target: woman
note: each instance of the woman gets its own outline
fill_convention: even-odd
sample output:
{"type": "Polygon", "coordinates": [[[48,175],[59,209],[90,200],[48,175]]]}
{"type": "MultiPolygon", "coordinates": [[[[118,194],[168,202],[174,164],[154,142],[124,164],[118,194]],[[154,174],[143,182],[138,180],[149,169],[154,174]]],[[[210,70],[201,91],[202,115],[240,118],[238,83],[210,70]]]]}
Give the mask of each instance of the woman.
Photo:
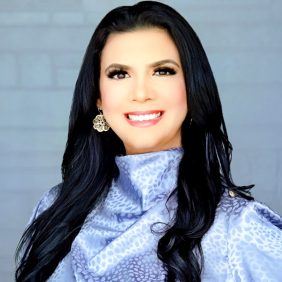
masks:
{"type": "Polygon", "coordinates": [[[170,7],[154,1],[144,1],[132,6],[120,7],[107,14],[98,26],[88,46],[75,89],[70,118],[68,139],[62,165],[63,181],[44,196],[35,210],[31,223],[22,238],[18,252],[20,260],[16,274],[16,281],[104,281],[281,281],[282,251],[282,220],[265,206],[254,201],[248,191],[251,187],[238,187],[233,183],[230,171],[231,149],[226,130],[216,84],[206,56],[198,37],[183,17],[170,7]]]}

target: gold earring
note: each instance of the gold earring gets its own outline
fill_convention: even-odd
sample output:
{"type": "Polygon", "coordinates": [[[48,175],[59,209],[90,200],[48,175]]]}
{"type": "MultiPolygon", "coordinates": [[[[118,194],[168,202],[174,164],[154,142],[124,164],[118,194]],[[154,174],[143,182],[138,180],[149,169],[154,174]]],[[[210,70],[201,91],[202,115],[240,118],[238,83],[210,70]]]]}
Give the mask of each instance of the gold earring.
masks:
{"type": "Polygon", "coordinates": [[[109,124],[107,122],[104,117],[102,111],[101,113],[101,109],[98,108],[99,114],[94,118],[92,122],[93,122],[93,128],[99,132],[105,132],[109,130],[110,128],[109,124]]]}

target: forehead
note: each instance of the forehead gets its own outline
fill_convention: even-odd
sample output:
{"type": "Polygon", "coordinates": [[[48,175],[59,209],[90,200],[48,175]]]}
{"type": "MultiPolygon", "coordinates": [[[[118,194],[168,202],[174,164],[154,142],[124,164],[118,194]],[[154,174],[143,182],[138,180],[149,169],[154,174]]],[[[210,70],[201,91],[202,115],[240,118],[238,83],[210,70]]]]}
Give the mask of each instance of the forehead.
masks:
{"type": "Polygon", "coordinates": [[[116,63],[129,63],[133,61],[137,63],[152,63],[150,62],[166,59],[171,59],[179,61],[179,54],[176,46],[174,42],[166,30],[158,28],[144,28],[126,32],[114,33],[110,34],[108,38],[104,48],[102,52],[101,65],[115,62],[116,63]]]}

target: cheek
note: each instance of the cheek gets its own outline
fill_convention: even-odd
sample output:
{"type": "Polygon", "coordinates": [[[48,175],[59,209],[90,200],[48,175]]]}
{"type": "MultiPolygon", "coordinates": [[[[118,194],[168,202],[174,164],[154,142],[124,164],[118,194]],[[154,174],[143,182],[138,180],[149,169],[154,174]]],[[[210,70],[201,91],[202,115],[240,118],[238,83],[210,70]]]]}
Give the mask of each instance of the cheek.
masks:
{"type": "Polygon", "coordinates": [[[171,86],[169,96],[169,100],[168,102],[172,105],[174,105],[176,110],[183,112],[183,111],[187,113],[188,108],[187,107],[187,96],[185,84],[184,82],[180,81],[172,87],[171,86]]]}
{"type": "Polygon", "coordinates": [[[100,83],[100,90],[101,102],[101,106],[103,110],[104,113],[109,112],[119,107],[121,101],[119,93],[118,94],[115,86],[111,83],[107,83],[107,82],[102,80],[100,83]]]}
{"type": "Polygon", "coordinates": [[[187,98],[186,87],[184,85],[180,85],[180,87],[179,87],[177,92],[176,90],[176,96],[175,94],[176,98],[175,96],[176,99],[179,103],[187,105],[187,98]]]}

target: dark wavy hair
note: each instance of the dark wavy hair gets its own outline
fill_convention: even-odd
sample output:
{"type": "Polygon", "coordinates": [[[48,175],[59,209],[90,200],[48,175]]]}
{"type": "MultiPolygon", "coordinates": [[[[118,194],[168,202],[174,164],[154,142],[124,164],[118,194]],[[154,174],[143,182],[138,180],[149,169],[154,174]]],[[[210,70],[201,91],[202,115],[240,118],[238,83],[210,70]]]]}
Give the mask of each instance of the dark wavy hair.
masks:
{"type": "Polygon", "coordinates": [[[252,199],[248,191],[251,186],[237,187],[232,180],[230,170],[231,154],[232,148],[228,138],[216,83],[206,55],[198,37],[186,20],[170,6],[154,1],[144,1],[132,6],[122,6],[111,11],[105,16],[97,27],[88,45],[75,88],[69,122],[68,138],[62,164],[63,181],[59,188],[57,197],[52,205],[38,216],[29,226],[22,237],[17,250],[17,255],[19,262],[16,274],[16,281],[46,281],[70,250],[73,241],[80,230],[88,214],[105,199],[113,179],[119,175],[114,159],[116,155],[125,154],[123,143],[112,130],[105,133],[99,133],[92,128],[92,119],[97,113],[96,102],[99,97],[100,56],[110,33],[121,33],[145,28],[158,27],[168,32],[178,49],[183,69],[187,92],[188,113],[182,125],[181,137],[184,154],[180,163],[177,187],[174,192],[178,201],[178,207],[173,221],[168,226],[158,243],[157,253],[167,272],[167,281],[199,281],[204,261],[201,248],[201,240],[213,223],[217,206],[225,190],[231,190],[247,199],[252,199]]]}

